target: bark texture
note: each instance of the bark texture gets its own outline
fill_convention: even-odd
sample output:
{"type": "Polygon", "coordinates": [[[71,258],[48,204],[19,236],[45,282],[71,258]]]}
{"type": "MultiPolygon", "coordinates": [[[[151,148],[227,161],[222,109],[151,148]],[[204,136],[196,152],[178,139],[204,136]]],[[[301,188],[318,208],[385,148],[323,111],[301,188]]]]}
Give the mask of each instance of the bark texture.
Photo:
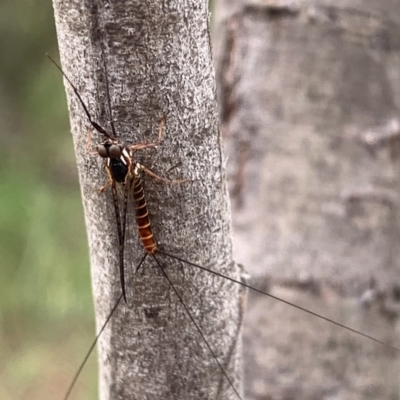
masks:
{"type": "MultiPolygon", "coordinates": [[[[215,18],[214,45],[224,138],[226,142],[235,234],[234,255],[253,275],[253,282],[263,283],[272,293],[397,346],[400,275],[400,173],[400,3],[396,1],[269,1],[219,0],[215,18]]],[[[251,295],[244,325],[245,399],[398,399],[398,355],[393,351],[271,300],[251,295]]]]}
{"type": "MultiPolygon", "coordinates": [[[[166,128],[162,144],[158,149],[138,152],[138,161],[160,175],[171,179],[188,178],[195,182],[174,186],[162,185],[145,176],[145,191],[154,233],[160,249],[212,268],[238,279],[238,270],[231,257],[230,219],[216,108],[215,79],[212,64],[209,38],[207,2],[194,0],[180,1],[142,1],[54,0],[54,4],[61,59],[64,71],[76,86],[95,121],[110,130],[107,102],[104,57],[110,89],[112,116],[121,142],[128,144],[156,141],[159,120],[166,115],[166,128]]],[[[131,310],[122,303],[101,338],[99,347],[101,399],[232,399],[236,397],[168,283],[150,258],[135,277],[133,304],[131,310]]],[[[92,133],[92,146],[105,139],[93,130],[70,86],[66,84],[71,123],[80,177],[90,248],[97,326],[101,326],[121,292],[118,270],[118,250],[117,229],[111,194],[99,195],[98,189],[107,179],[100,158],[86,150],[88,134],[92,133]]],[[[241,366],[237,358],[240,333],[239,289],[231,284],[158,254],[166,270],[237,389],[241,366]]],[[[129,268],[134,268],[144,254],[130,208],[126,251],[129,268]]]]}

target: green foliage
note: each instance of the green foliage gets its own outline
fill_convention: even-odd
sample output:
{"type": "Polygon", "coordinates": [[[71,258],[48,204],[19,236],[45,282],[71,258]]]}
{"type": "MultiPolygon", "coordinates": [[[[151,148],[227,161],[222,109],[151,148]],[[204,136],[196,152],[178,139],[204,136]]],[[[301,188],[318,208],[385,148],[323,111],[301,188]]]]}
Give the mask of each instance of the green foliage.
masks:
{"type": "MultiPolygon", "coordinates": [[[[64,94],[61,76],[45,56],[46,52],[57,54],[52,2],[41,0],[8,0],[3,2],[0,17],[0,146],[0,313],[0,398],[5,400],[26,399],[62,399],[76,369],[94,337],[93,311],[90,284],[90,273],[84,222],[64,94]]],[[[72,399],[96,398],[95,363],[93,359],[72,399]]]]}

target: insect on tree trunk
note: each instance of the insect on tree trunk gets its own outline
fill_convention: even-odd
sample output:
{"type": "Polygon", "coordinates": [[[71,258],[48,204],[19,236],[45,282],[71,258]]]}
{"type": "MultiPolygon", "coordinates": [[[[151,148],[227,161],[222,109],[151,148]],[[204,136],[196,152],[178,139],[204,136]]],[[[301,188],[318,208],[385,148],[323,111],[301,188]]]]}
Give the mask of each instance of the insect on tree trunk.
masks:
{"type": "MultiPolygon", "coordinates": [[[[263,276],[272,293],[383,340],[398,347],[399,274],[400,268],[400,119],[400,3],[396,1],[320,1],[306,2],[222,0],[217,3],[214,38],[222,118],[222,132],[226,142],[233,207],[236,258],[261,282],[263,276]]],[[[398,399],[398,354],[324,322],[258,296],[250,296],[244,331],[245,399],[398,399]]]]}
{"type": "MultiPolygon", "coordinates": [[[[165,1],[86,1],[54,0],[54,5],[62,68],[79,92],[93,120],[109,131],[111,117],[120,141],[126,145],[156,141],[160,119],[166,118],[163,140],[158,149],[137,151],[139,162],[167,179],[187,178],[194,181],[173,186],[158,183],[144,175],[145,192],[154,234],[160,249],[240,279],[231,255],[230,217],[218,126],[214,75],[209,38],[207,2],[194,0],[185,2],[165,1]],[[112,117],[108,110],[106,78],[109,82],[112,117]]],[[[231,399],[236,398],[204,342],[163,275],[150,256],[134,277],[132,308],[122,302],[100,339],[99,347],[101,399],[231,399]]],[[[70,86],[66,83],[67,95],[89,240],[97,325],[99,329],[121,293],[118,268],[118,243],[116,222],[111,193],[107,190],[101,196],[98,189],[107,179],[100,157],[87,149],[89,133],[91,148],[106,139],[93,129],[70,86]]],[[[240,376],[240,305],[238,287],[158,254],[159,259],[237,389],[240,376]]],[[[133,209],[129,207],[125,268],[135,268],[144,253],[134,224],[133,209]]]]}

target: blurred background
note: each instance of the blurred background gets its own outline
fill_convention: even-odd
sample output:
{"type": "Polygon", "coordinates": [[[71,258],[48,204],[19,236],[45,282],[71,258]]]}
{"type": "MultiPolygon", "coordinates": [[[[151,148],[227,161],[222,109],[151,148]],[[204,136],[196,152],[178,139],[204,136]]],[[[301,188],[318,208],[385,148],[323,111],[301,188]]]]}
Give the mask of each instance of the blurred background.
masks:
{"type": "MultiPolygon", "coordinates": [[[[0,396],[2,400],[59,398],[67,387],[94,335],[94,325],[90,283],[90,272],[85,227],[69,125],[65,95],[61,75],[44,55],[48,53],[58,60],[58,54],[52,5],[50,0],[7,0],[2,2],[0,16],[0,155],[0,396]]],[[[74,394],[75,399],[96,398],[96,365],[94,356],[74,394]]]]}

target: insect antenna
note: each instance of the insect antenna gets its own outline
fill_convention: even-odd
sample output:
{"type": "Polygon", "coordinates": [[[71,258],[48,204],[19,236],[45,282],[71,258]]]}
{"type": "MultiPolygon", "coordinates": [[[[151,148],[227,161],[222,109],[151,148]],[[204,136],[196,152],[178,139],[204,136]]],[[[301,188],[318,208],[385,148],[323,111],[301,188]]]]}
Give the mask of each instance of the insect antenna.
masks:
{"type": "MultiPolygon", "coordinates": [[[[90,356],[102,334],[120,303],[123,297],[122,293],[118,298],[115,304],[107,317],[100,330],[96,336],[76,372],[73,378],[63,399],[64,400],[68,400],[69,397],[83,369],[90,356]]],[[[138,270],[144,262],[148,254],[149,253],[145,253],[140,262],[136,270],[138,270]]],[[[131,280],[128,284],[132,284],[131,280]]]]}
{"type": "MultiPolygon", "coordinates": [[[[215,353],[202,332],[199,326],[192,315],[188,308],[183,301],[182,297],[177,290],[170,279],[168,275],[161,264],[153,253],[152,256],[156,262],[158,267],[159,268],[173,290],[186,312],[192,322],[195,326],[198,332],[202,338],[208,349],[212,355],[222,373],[227,380],[238,398],[238,399],[243,400],[239,393],[233,384],[231,380],[222,365],[219,361],[215,353]]],[[[159,252],[166,255],[168,253],[159,252]]]]}
{"type": "MultiPolygon", "coordinates": [[[[83,108],[88,119],[90,123],[97,131],[105,136],[109,139],[116,140],[116,135],[115,137],[107,132],[107,131],[94,121],[93,120],[88,110],[88,109],[80,95],[78,91],[71,81],[58,64],[49,54],[45,54],[49,59],[56,67],[61,73],[70,85],[78,99],[83,108]]],[[[115,133],[113,124],[112,123],[113,134],[115,133]]],[[[106,84],[108,88],[108,80],[106,84]]]]}
{"type": "Polygon", "coordinates": [[[197,268],[201,270],[206,271],[212,274],[221,278],[226,279],[258,293],[269,297],[275,300],[295,308],[301,311],[339,327],[365,338],[377,343],[385,347],[396,351],[400,353],[400,348],[397,347],[382,341],[374,337],[352,328],[338,322],[329,318],[307,309],[297,305],[291,302],[278,297],[271,294],[265,291],[256,288],[243,282],[236,280],[235,279],[195,263],[189,261],[161,250],[157,250],[158,253],[182,262],[197,268]]]}
{"type": "Polygon", "coordinates": [[[117,138],[117,136],[114,124],[111,105],[110,94],[108,78],[108,72],[104,54],[102,51],[104,69],[106,88],[106,94],[108,107],[110,119],[110,123],[112,131],[114,138],[117,138]]]}

